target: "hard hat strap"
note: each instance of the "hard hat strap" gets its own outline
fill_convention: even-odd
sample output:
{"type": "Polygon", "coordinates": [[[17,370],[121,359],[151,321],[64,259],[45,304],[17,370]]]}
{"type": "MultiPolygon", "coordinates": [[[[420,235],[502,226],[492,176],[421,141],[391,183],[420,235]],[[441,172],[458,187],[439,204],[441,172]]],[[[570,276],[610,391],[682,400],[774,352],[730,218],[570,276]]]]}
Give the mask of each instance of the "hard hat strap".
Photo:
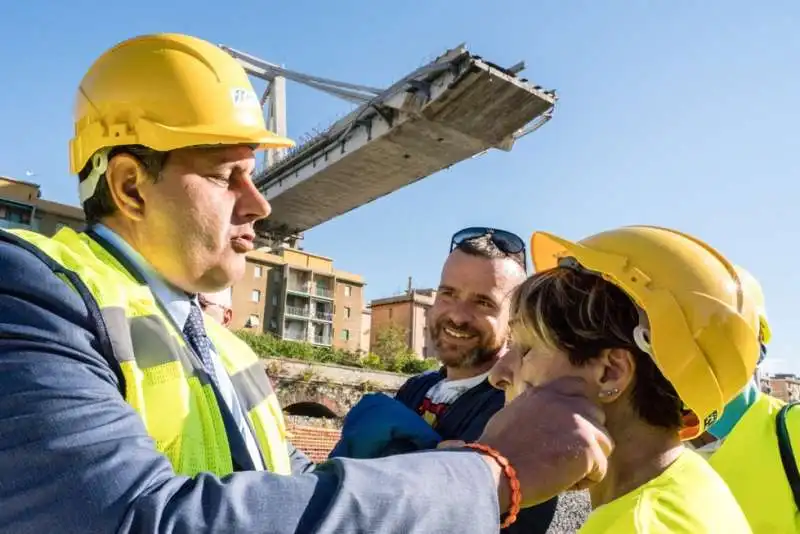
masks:
{"type": "Polygon", "coordinates": [[[92,156],[91,163],[92,168],[88,177],[79,183],[79,194],[80,204],[84,203],[93,196],[101,178],[107,170],[108,164],[108,154],[110,149],[100,149],[92,156]]]}

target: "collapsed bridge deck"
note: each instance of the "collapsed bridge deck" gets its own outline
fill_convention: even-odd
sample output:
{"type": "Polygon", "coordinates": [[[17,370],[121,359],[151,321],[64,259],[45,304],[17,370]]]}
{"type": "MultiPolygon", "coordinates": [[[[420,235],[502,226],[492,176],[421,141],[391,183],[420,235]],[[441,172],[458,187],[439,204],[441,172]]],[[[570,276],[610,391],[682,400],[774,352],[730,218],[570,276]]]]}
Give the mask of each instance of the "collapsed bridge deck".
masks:
{"type": "MultiPolygon", "coordinates": [[[[389,88],[367,99],[351,113],[335,123],[324,132],[293,150],[257,176],[256,184],[272,205],[272,215],[260,224],[259,233],[277,236],[288,236],[302,232],[464,160],[493,148],[510,150],[517,138],[536,129],[549,120],[556,101],[555,93],[536,86],[517,76],[519,68],[503,69],[471,54],[462,46],[450,51],[398,81],[389,88]]],[[[256,68],[252,57],[233,51],[242,64],[251,71],[256,68]]]]}

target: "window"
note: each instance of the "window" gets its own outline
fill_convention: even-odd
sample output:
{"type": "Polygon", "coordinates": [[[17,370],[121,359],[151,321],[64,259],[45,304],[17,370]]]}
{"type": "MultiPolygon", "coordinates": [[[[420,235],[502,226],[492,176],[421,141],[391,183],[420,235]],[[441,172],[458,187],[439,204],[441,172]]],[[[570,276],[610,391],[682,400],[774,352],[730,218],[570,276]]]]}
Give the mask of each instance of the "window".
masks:
{"type": "Polygon", "coordinates": [[[252,328],[257,327],[260,325],[260,321],[259,316],[255,314],[251,314],[250,316],[249,314],[248,320],[246,326],[252,328]]]}
{"type": "Polygon", "coordinates": [[[273,277],[275,281],[280,281],[281,277],[281,273],[280,270],[276,269],[274,269],[273,273],[273,277]]]}
{"type": "Polygon", "coordinates": [[[277,295],[273,294],[272,297],[271,301],[273,306],[277,306],[278,302],[278,298],[277,295]]]}
{"type": "Polygon", "coordinates": [[[252,290],[251,295],[251,301],[254,302],[260,302],[261,294],[262,293],[258,290],[252,290]]]}
{"type": "Polygon", "coordinates": [[[343,329],[340,334],[341,339],[345,341],[349,340],[350,338],[350,333],[348,329],[343,329]]]}
{"type": "Polygon", "coordinates": [[[352,287],[348,285],[345,285],[344,288],[344,296],[349,297],[351,296],[352,292],[352,287]]]}
{"type": "Polygon", "coordinates": [[[254,277],[257,278],[261,278],[263,274],[263,270],[262,266],[255,266],[254,269],[254,277]]]}
{"type": "Polygon", "coordinates": [[[344,314],[345,318],[350,318],[351,316],[351,308],[349,307],[344,307],[344,314]]]}

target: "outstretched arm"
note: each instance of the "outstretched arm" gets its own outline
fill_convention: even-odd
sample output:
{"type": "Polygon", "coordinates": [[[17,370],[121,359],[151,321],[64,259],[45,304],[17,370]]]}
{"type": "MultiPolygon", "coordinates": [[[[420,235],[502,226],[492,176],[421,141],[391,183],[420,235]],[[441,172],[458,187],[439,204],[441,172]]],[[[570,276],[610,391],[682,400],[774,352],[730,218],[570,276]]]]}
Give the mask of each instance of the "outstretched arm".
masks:
{"type": "Polygon", "coordinates": [[[340,532],[497,532],[498,508],[495,479],[483,459],[474,453],[436,451],[371,461],[337,460],[318,466],[312,473],[285,477],[261,472],[238,473],[222,478],[203,473],[192,478],[177,475],[148,435],[138,414],[125,402],[120,392],[119,369],[103,355],[96,325],[79,295],[30,253],[14,245],[0,242],[0,474],[0,531],[22,534],[48,532],[241,532],[245,533],[340,532]]]}

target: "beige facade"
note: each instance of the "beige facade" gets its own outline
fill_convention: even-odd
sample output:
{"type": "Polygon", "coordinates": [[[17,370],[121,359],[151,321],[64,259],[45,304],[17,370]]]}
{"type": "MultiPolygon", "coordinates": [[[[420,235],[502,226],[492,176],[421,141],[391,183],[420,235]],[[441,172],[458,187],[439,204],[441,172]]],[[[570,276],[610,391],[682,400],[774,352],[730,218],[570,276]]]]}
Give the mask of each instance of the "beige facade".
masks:
{"type": "Polygon", "coordinates": [[[41,199],[40,185],[0,176],[0,228],[33,230],[48,236],[52,236],[63,226],[68,226],[78,230],[82,229],[84,225],[84,215],[81,208],[49,201],[41,199]]]}
{"type": "Polygon", "coordinates": [[[233,329],[249,329],[260,332],[267,332],[284,339],[307,342],[320,346],[330,346],[355,352],[361,348],[363,293],[364,282],[361,276],[338,270],[333,267],[333,260],[298,249],[281,248],[274,250],[260,249],[248,254],[245,276],[233,288],[233,329]]]}
{"type": "Polygon", "coordinates": [[[370,345],[374,344],[381,329],[389,325],[393,325],[404,329],[407,333],[407,339],[408,347],[421,358],[434,357],[433,344],[427,326],[427,315],[435,300],[436,291],[432,289],[411,289],[403,295],[374,300],[370,303],[371,315],[370,345]]]}
{"type": "Polygon", "coordinates": [[[360,351],[367,353],[370,352],[371,342],[371,312],[370,308],[366,307],[361,310],[361,340],[360,351]]]}
{"type": "Polygon", "coordinates": [[[787,402],[800,400],[800,377],[789,374],[777,374],[761,378],[762,385],[762,389],[773,396],[787,402]]]}

